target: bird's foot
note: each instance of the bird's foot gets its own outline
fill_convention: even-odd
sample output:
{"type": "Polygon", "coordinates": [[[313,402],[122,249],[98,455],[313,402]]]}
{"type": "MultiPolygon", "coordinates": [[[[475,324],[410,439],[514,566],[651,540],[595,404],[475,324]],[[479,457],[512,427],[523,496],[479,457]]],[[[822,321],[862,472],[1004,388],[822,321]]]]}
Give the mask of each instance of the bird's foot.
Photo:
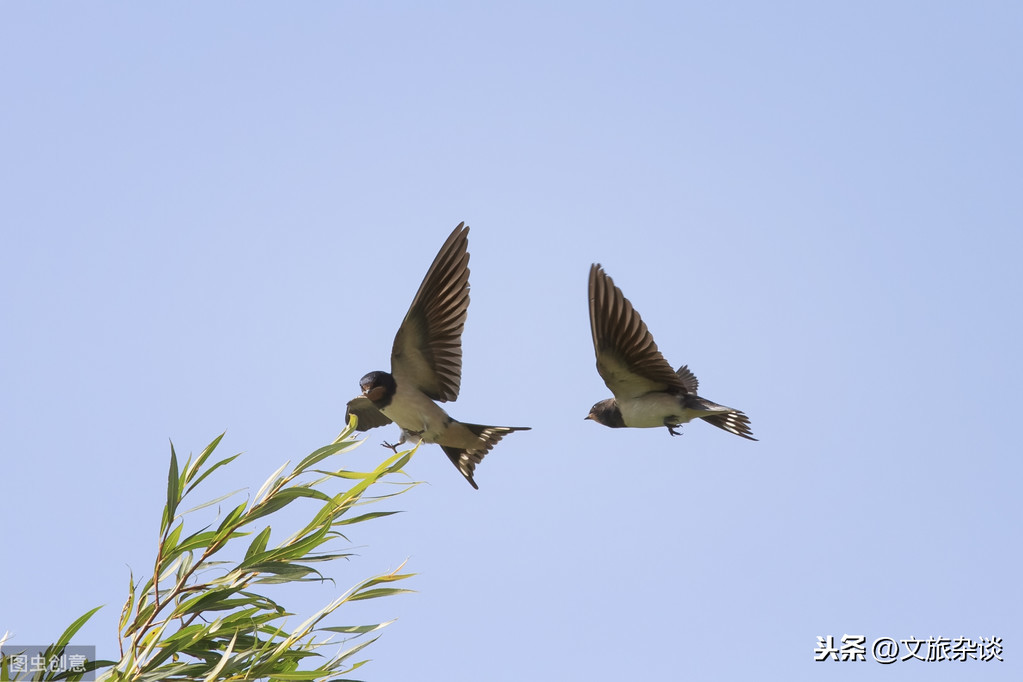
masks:
{"type": "Polygon", "coordinates": [[[403,429],[402,431],[400,440],[396,444],[392,444],[385,442],[381,445],[390,449],[397,454],[397,448],[407,442],[410,437],[417,438],[421,437],[425,430],[413,431],[403,429]]]}
{"type": "Polygon", "coordinates": [[[681,431],[676,431],[675,429],[676,427],[681,428],[681,425],[676,423],[670,423],[666,421],[665,425],[669,432],[673,436],[678,436],[683,435],[681,431]]]}

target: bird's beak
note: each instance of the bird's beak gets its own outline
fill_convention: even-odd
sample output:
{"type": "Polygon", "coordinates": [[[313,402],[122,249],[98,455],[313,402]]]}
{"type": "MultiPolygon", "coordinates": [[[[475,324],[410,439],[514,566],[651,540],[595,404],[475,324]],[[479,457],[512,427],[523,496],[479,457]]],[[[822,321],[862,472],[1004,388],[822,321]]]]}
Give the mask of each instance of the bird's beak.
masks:
{"type": "Polygon", "coordinates": [[[591,420],[593,417],[592,413],[590,413],[583,419],[586,420],[591,420]]]}

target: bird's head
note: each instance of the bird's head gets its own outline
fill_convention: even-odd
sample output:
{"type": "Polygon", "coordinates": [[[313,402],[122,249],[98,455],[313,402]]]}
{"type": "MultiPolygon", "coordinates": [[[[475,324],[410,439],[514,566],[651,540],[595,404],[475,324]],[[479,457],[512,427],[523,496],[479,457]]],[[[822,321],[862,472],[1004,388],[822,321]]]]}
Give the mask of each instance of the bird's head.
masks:
{"type": "Polygon", "coordinates": [[[592,420],[600,424],[613,428],[621,428],[625,427],[623,416],[614,398],[601,401],[592,406],[589,413],[585,418],[587,420],[592,420]]]}
{"type": "Polygon", "coordinates": [[[376,405],[389,403],[390,399],[394,394],[396,389],[396,384],[392,375],[386,372],[380,371],[373,371],[362,377],[360,381],[360,387],[364,396],[376,405]]]}

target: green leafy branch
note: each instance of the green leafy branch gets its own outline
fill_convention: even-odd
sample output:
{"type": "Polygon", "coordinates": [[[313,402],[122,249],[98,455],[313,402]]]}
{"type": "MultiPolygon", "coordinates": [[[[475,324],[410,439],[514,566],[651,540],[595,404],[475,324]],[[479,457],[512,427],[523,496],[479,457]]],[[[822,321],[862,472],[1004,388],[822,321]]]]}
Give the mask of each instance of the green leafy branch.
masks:
{"type": "MultiPolygon", "coordinates": [[[[415,450],[398,452],[367,473],[327,467],[331,459],[356,447],[354,419],[333,443],[316,450],[289,470],[290,461],[274,472],[252,499],[233,506],[217,524],[185,534],[185,517],[235,496],[239,490],[178,513],[185,499],[211,474],[240,456],[234,455],[207,465],[224,435],[218,436],[194,460],[190,457],[181,468],[172,444],[166,497],[152,577],[139,584],[131,574],[127,598],[119,620],[120,661],[91,661],[90,668],[103,669],[99,680],[131,680],[137,682],[165,680],[335,680],[364,664],[365,660],[352,662],[353,656],[378,638],[354,640],[382,629],[393,620],[369,625],[328,626],[321,623],[345,603],[389,596],[410,591],[394,585],[413,574],[401,573],[404,563],[395,570],[357,583],[290,631],[286,623],[291,614],[266,594],[263,585],[326,580],[313,564],[351,557],[349,552],[329,551],[326,544],[346,539],[341,528],[397,513],[392,511],[357,512],[358,507],[402,494],[416,484],[405,479],[394,492],[368,495],[371,488],[402,472],[415,450]],[[318,504],[309,522],[282,541],[271,546],[271,526],[257,523],[302,498],[318,504]],[[241,558],[225,559],[225,549],[237,546],[236,539],[252,536],[241,558]],[[348,486],[336,494],[324,491],[330,481],[342,481],[348,486]],[[300,669],[312,657],[316,667],[300,669]],[[325,646],[337,649],[332,655],[323,653],[325,646]]],[[[97,608],[75,622],[50,650],[59,653],[97,608]]],[[[81,679],[79,672],[53,676],[39,675],[36,679],[81,679]]],[[[0,680],[9,679],[6,656],[0,663],[0,680]]]]}

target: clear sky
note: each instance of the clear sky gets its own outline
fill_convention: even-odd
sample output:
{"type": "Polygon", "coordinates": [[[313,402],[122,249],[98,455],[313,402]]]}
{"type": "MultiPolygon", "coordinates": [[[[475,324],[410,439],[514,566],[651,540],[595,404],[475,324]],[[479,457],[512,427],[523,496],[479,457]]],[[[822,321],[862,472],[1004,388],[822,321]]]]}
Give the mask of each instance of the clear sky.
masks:
{"type": "MultiPolygon", "coordinates": [[[[361,578],[408,560],[417,593],[366,604],[351,620],[399,618],[370,649],[363,677],[376,680],[767,679],[1021,680],[1023,647],[1019,417],[1023,218],[1023,7],[995,2],[367,3],[1,3],[0,18],[0,436],[3,513],[0,626],[22,644],[46,643],[93,605],[107,605],[75,640],[111,657],[129,574],[149,575],[164,494],[170,438],[180,453],[197,452],[224,429],[223,454],[247,453],[209,486],[207,498],[243,486],[253,492],[285,459],[298,459],[334,437],[364,372],[387,368],[392,337],[441,242],[459,221],[470,223],[472,300],[465,332],[462,391],[450,414],[465,421],[534,427],[504,439],[475,472],[480,491],[472,490],[435,445],[422,448],[408,469],[423,484],[391,505],[406,511],[352,533],[362,556],[331,568],[337,585],[311,586],[291,603],[310,612],[361,578]],[[643,316],[670,363],[690,365],[705,397],[746,411],[759,442],[748,442],[700,422],[673,439],[664,429],[610,430],[582,418],[608,392],[596,372],[585,305],[590,263],[601,262],[643,316]],[[813,662],[818,636],[1001,638],[1004,662],[813,662]]],[[[354,461],[370,465],[394,427],[371,432],[354,461]]]]}

